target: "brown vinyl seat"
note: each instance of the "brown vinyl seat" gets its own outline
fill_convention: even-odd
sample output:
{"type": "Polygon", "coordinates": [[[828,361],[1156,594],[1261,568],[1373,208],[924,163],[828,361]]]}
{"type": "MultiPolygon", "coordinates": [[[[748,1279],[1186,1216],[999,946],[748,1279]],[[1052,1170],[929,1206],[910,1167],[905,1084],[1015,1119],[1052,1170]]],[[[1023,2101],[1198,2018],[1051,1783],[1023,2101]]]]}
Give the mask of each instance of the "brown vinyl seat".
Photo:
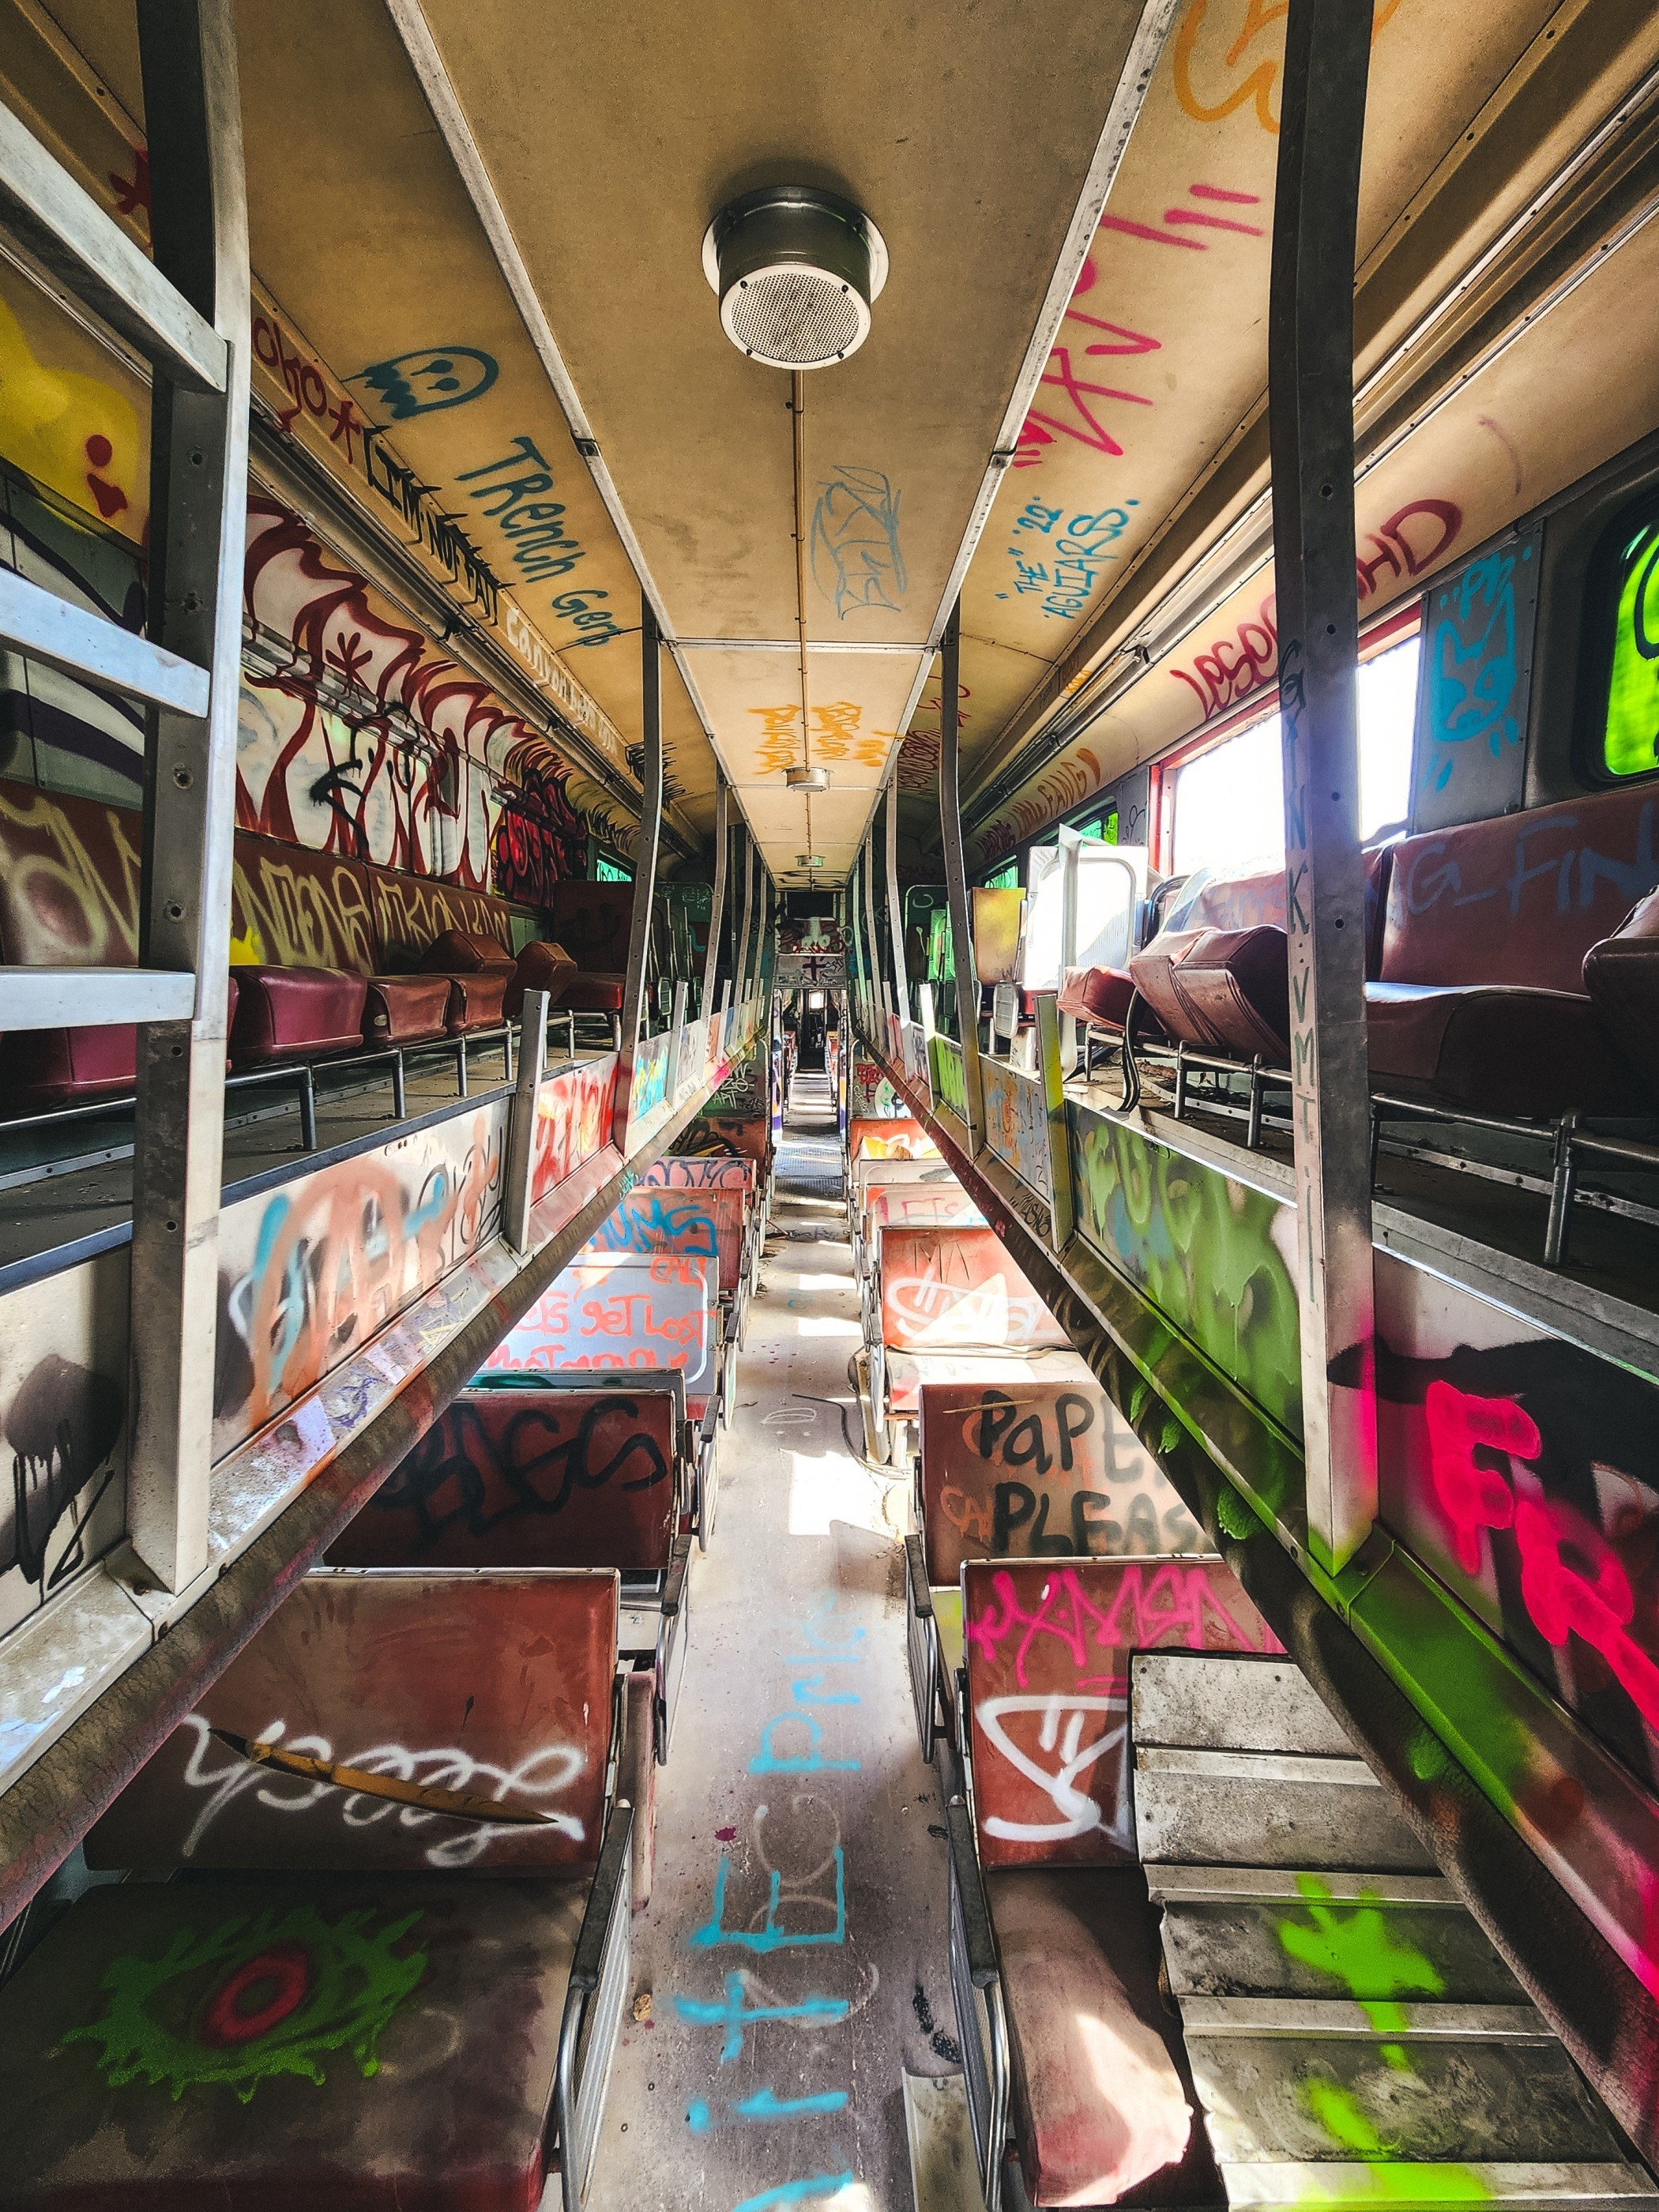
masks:
{"type": "Polygon", "coordinates": [[[358,1049],[362,1041],[367,984],[364,977],[340,969],[243,965],[237,969],[238,997],[229,1040],[231,1065],[239,1069],[277,1065],[358,1049]]]}
{"type": "Polygon", "coordinates": [[[1613,934],[1593,945],[1583,958],[1583,982],[1601,1023],[1641,1078],[1650,1099],[1659,1102],[1659,892],[1640,900],[1613,934]]]}

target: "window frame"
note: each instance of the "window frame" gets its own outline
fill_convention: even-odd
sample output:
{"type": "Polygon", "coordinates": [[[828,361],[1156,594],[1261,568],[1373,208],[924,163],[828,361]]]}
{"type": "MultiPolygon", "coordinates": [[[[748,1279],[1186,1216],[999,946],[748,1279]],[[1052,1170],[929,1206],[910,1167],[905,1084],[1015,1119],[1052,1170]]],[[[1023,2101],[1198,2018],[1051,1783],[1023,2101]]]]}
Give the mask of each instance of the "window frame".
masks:
{"type": "Polygon", "coordinates": [[[1619,575],[1622,562],[1621,544],[1640,530],[1655,533],[1656,545],[1649,558],[1659,557],[1659,481],[1650,481],[1603,520],[1586,564],[1579,626],[1575,740],[1571,763],[1583,787],[1595,791],[1626,788],[1659,779],[1659,745],[1652,766],[1625,775],[1610,769],[1606,757],[1607,721],[1618,631],[1619,575]]]}

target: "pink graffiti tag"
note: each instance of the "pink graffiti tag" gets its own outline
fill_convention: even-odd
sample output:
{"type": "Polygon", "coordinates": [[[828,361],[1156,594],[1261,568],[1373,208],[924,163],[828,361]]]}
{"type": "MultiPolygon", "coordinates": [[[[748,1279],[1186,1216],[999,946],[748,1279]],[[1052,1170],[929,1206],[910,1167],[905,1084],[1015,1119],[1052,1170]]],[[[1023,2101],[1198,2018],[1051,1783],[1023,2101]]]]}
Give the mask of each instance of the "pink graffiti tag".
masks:
{"type": "Polygon", "coordinates": [[[1502,1453],[1532,1461],[1542,1451],[1541,1437],[1534,1423],[1514,1401],[1470,1396],[1442,1380],[1429,1384],[1425,1402],[1434,1490],[1452,1528],[1457,1559],[1466,1574],[1475,1575],[1481,1570],[1481,1531],[1510,1528],[1515,1518],[1515,1500],[1504,1473],[1477,1462],[1475,1452],[1502,1453]]]}
{"type": "Polygon", "coordinates": [[[1231,1649],[1250,1650],[1258,1648],[1258,1639],[1226,1613],[1206,1567],[1169,1563],[1147,1570],[1135,1564],[1126,1566],[1109,1605],[1103,1612],[1085,1595],[1074,1569],[1061,1569],[1046,1578],[1035,1613],[1020,1604],[1013,1577],[1004,1571],[993,1577],[995,1605],[966,1626],[967,1635],[988,1664],[995,1660],[1007,1637],[1018,1633],[1014,1658],[1015,1678],[1021,1689],[1029,1686],[1028,1665],[1038,1637],[1054,1638],[1067,1649],[1077,1673],[1079,1688],[1122,1689],[1122,1652],[1175,1644],[1203,1650],[1207,1620],[1221,1624],[1231,1649]],[[1085,1674],[1091,1646],[1110,1656],[1104,1672],[1085,1674]]]}
{"type": "Polygon", "coordinates": [[[1568,1506],[1516,1492],[1512,1463],[1506,1470],[1477,1461],[1477,1452],[1523,1462],[1538,1459],[1544,1449],[1540,1432],[1528,1414],[1511,1399],[1481,1399],[1437,1379],[1428,1386],[1425,1405],[1434,1492],[1451,1527],[1457,1562],[1471,1576],[1480,1571],[1482,1532],[1512,1530],[1520,1560],[1522,1598],[1532,1624],[1550,1645],[1561,1649],[1574,1634],[1600,1654],[1649,1725],[1659,1728],[1659,1665],[1629,1634],[1636,1598],[1626,1570],[1601,1533],[1568,1506]]]}

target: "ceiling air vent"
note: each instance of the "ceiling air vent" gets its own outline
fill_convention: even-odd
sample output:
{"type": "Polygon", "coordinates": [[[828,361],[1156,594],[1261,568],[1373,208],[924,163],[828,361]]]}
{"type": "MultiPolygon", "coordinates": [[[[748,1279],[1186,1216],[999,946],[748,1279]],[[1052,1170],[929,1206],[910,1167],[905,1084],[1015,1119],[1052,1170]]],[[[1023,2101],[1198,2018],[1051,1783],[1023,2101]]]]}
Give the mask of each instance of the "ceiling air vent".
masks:
{"type": "Polygon", "coordinates": [[[856,351],[869,333],[872,301],[880,295],[887,276],[887,249],[875,225],[855,205],[835,194],[804,186],[778,185],[747,193],[720,211],[704,235],[704,272],[719,298],[722,326],[731,341],[750,358],[770,367],[804,371],[832,364],[856,351]]]}

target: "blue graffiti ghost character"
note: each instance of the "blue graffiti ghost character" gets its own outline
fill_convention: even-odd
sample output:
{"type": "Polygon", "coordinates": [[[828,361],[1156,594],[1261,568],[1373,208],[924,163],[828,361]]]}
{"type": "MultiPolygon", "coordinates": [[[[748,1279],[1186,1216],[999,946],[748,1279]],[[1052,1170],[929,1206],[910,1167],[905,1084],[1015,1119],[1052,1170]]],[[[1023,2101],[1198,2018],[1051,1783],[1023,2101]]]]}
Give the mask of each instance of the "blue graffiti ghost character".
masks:
{"type": "Polygon", "coordinates": [[[1445,788],[1461,756],[1442,750],[1485,737],[1493,758],[1501,757],[1504,745],[1519,743],[1519,719],[1512,710],[1517,672],[1514,555],[1498,552],[1472,564],[1439,600],[1448,610],[1434,625],[1430,652],[1428,722],[1434,747],[1425,779],[1436,791],[1445,788]]]}
{"type": "Polygon", "coordinates": [[[453,346],[422,349],[373,364],[347,380],[363,382],[379,394],[393,422],[463,404],[492,388],[500,373],[495,358],[472,347],[453,346]]]}

